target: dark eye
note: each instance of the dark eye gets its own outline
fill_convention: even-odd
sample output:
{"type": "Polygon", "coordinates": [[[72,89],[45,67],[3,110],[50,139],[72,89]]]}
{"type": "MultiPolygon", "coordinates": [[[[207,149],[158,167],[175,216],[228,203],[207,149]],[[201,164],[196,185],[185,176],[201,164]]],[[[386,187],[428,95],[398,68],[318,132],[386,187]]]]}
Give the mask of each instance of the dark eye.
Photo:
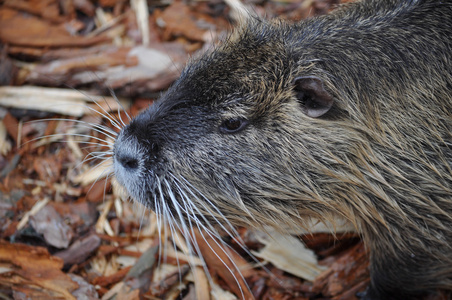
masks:
{"type": "Polygon", "coordinates": [[[249,122],[245,119],[241,118],[233,118],[225,120],[222,124],[221,123],[219,130],[223,133],[235,133],[240,131],[244,129],[248,123],[249,122]]]}

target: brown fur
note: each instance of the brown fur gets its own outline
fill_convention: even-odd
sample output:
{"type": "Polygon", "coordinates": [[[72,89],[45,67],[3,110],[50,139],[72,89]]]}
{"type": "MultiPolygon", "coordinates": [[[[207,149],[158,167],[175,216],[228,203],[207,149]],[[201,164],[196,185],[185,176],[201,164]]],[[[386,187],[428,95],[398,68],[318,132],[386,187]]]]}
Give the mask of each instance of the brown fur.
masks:
{"type": "Polygon", "coordinates": [[[251,18],[222,44],[189,64],[180,78],[162,99],[123,129],[115,144],[115,170],[117,179],[134,199],[183,222],[238,224],[253,226],[271,225],[280,229],[301,226],[312,217],[328,221],[339,215],[351,221],[361,233],[371,252],[371,287],[366,297],[370,299],[408,299],[437,288],[452,290],[452,3],[448,1],[370,1],[347,5],[326,16],[291,25],[281,21],[268,22],[251,18]],[[308,102],[317,98],[328,102],[329,97],[335,101],[319,116],[309,116],[308,102]],[[228,130],[227,120],[238,121],[239,130],[228,130]]]}

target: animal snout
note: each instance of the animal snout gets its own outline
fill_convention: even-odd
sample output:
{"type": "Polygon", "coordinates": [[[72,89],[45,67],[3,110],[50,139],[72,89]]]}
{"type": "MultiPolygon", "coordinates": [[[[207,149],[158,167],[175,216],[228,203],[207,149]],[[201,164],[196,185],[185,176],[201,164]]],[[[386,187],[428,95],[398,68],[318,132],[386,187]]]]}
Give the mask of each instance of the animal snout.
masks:
{"type": "Polygon", "coordinates": [[[115,143],[114,152],[114,161],[115,173],[117,177],[121,178],[125,181],[127,179],[131,180],[131,177],[138,176],[143,164],[143,152],[140,145],[136,139],[130,137],[125,137],[124,135],[120,135],[115,143]]]}
{"type": "Polygon", "coordinates": [[[126,169],[130,171],[132,171],[139,168],[139,162],[137,158],[127,153],[117,153],[116,155],[116,159],[119,164],[126,169]]]}

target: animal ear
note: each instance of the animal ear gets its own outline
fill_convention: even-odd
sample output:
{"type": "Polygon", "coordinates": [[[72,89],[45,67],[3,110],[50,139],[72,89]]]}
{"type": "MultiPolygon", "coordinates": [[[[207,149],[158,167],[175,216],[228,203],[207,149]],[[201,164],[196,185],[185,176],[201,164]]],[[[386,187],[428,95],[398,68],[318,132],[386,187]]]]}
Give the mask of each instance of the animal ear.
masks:
{"type": "Polygon", "coordinates": [[[313,76],[296,77],[293,82],[294,86],[294,90],[297,98],[301,105],[302,105],[303,111],[307,116],[314,118],[321,117],[330,110],[333,105],[334,101],[333,97],[325,90],[322,80],[320,78],[313,76]]]}

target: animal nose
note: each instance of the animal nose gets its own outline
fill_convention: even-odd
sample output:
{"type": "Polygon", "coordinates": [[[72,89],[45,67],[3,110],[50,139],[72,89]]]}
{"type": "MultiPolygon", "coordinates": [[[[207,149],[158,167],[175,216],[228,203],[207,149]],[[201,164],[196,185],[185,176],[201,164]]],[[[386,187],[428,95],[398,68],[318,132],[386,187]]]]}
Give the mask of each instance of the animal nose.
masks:
{"type": "Polygon", "coordinates": [[[115,173],[120,176],[130,176],[139,171],[143,158],[142,151],[140,150],[140,146],[137,141],[129,138],[125,139],[123,134],[116,140],[114,148],[113,153],[115,169],[115,173]]]}
{"type": "Polygon", "coordinates": [[[118,155],[117,153],[117,161],[126,169],[130,171],[132,171],[136,169],[138,169],[139,165],[138,159],[134,157],[127,154],[123,154],[119,153],[118,155]]]}

